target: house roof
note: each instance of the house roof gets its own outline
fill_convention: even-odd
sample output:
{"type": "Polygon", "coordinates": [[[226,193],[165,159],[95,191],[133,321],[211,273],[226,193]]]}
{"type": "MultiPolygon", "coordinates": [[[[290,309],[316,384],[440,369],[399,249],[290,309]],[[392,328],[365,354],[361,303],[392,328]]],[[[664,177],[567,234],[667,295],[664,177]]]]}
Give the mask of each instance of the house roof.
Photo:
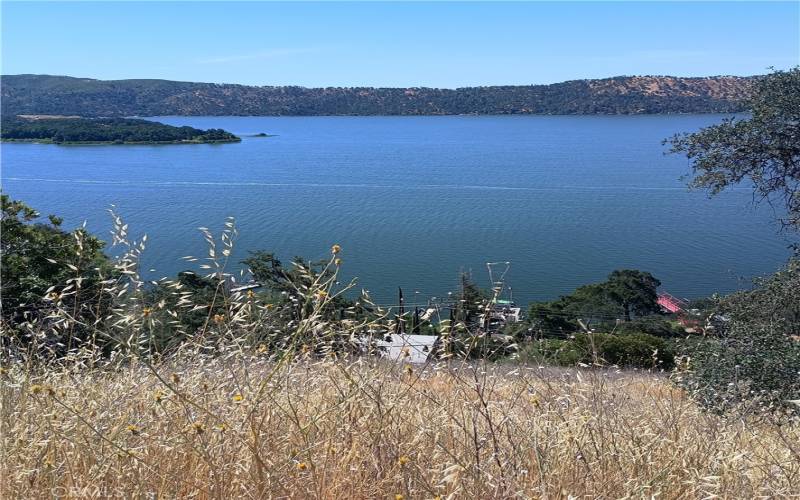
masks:
{"type": "Polygon", "coordinates": [[[384,352],[385,357],[394,360],[398,360],[413,363],[423,363],[427,361],[428,355],[432,352],[434,344],[439,336],[429,335],[416,335],[392,334],[386,336],[385,340],[377,340],[376,343],[384,352]]]}

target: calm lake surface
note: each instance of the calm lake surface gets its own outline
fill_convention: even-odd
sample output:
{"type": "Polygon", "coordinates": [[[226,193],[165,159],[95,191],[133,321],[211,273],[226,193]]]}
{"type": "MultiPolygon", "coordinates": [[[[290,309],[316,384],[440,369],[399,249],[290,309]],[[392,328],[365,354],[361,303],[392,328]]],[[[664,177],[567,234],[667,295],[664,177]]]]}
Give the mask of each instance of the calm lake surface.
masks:
{"type": "Polygon", "coordinates": [[[296,254],[312,259],[327,258],[332,243],[340,243],[347,277],[355,276],[378,302],[393,304],[397,286],[402,286],[408,299],[417,291],[419,300],[456,290],[459,270],[471,270],[477,283],[488,287],[486,261],[512,261],[508,279],[518,302],[552,299],[582,284],[602,280],[615,268],[650,270],[672,294],[691,298],[746,287],[745,278],[772,272],[788,258],[787,241],[777,233],[769,207],[753,208],[750,190],[741,189],[710,199],[700,192],[689,192],[679,178],[690,171],[685,157],[664,156],[663,138],[720,121],[719,116],[515,117],[161,117],[160,122],[204,128],[223,128],[242,136],[265,132],[277,137],[245,137],[239,144],[155,146],[71,146],[8,144],[2,146],[2,190],[43,212],[62,216],[68,229],[85,221],[92,232],[107,237],[112,223],[106,211],[113,203],[134,237],[149,234],[144,266],[152,279],[191,268],[181,256],[206,256],[200,225],[219,233],[227,216],[234,216],[240,232],[233,261],[246,257],[247,250],[267,249],[288,262],[296,254]]]}

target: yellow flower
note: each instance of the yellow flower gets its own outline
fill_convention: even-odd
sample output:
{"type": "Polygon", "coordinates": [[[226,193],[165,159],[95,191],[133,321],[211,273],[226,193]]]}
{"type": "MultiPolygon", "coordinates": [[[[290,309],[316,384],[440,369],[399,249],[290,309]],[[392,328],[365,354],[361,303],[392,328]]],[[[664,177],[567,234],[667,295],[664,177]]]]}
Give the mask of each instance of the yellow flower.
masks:
{"type": "Polygon", "coordinates": [[[126,429],[132,434],[137,435],[140,433],[140,429],[138,426],[131,424],[126,427],[126,429]]]}
{"type": "Polygon", "coordinates": [[[216,314],[213,316],[213,320],[216,324],[220,324],[224,322],[225,320],[225,316],[221,314],[216,314]]]}
{"type": "Polygon", "coordinates": [[[316,292],[316,295],[319,300],[324,300],[327,295],[328,295],[327,292],[323,290],[320,290],[316,292]]]}
{"type": "Polygon", "coordinates": [[[220,424],[215,427],[221,432],[224,432],[228,430],[228,428],[227,424],[223,423],[220,424]]]}
{"type": "Polygon", "coordinates": [[[332,255],[333,254],[335,255],[341,252],[341,246],[337,244],[334,244],[331,248],[332,255]]]}
{"type": "Polygon", "coordinates": [[[259,345],[256,352],[263,353],[267,351],[267,346],[263,343],[259,345]]]}
{"type": "Polygon", "coordinates": [[[249,299],[253,299],[255,297],[255,293],[251,290],[248,290],[247,292],[247,296],[249,299]]]}
{"type": "Polygon", "coordinates": [[[37,384],[30,385],[30,393],[35,395],[44,392],[53,397],[56,393],[54,389],[50,386],[37,384]]]}
{"type": "Polygon", "coordinates": [[[405,456],[401,456],[398,460],[398,464],[401,466],[402,466],[406,465],[409,461],[410,460],[409,457],[404,455],[405,456]]]}
{"type": "Polygon", "coordinates": [[[404,500],[404,495],[400,494],[396,494],[395,496],[395,500],[404,500]]]}
{"type": "Polygon", "coordinates": [[[296,468],[301,471],[303,471],[307,469],[307,464],[304,462],[300,462],[296,464],[296,468]]]}
{"type": "Polygon", "coordinates": [[[342,260],[341,258],[337,258],[334,260],[334,264],[337,266],[341,266],[342,262],[342,260]]]}
{"type": "Polygon", "coordinates": [[[239,402],[243,401],[244,398],[242,394],[238,394],[238,393],[232,397],[233,401],[238,403],[239,402]]]}
{"type": "Polygon", "coordinates": [[[205,431],[205,427],[202,423],[198,422],[193,422],[192,427],[196,434],[201,434],[205,431]]]}
{"type": "Polygon", "coordinates": [[[148,307],[144,307],[142,311],[144,317],[148,317],[151,313],[152,312],[152,308],[148,307]]]}
{"type": "Polygon", "coordinates": [[[266,308],[269,310],[273,309],[275,307],[274,304],[268,304],[267,303],[266,308]]]}
{"type": "Polygon", "coordinates": [[[157,390],[154,396],[154,400],[158,403],[162,402],[163,398],[164,398],[165,394],[163,391],[159,390],[157,390]]]}

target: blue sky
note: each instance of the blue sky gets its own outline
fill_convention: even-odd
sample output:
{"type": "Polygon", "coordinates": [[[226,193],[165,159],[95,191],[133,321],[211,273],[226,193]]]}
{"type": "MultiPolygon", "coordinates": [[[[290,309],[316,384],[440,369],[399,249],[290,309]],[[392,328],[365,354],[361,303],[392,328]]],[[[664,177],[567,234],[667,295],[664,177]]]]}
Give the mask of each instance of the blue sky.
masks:
{"type": "Polygon", "coordinates": [[[422,86],[453,87],[479,85],[551,83],[563,80],[637,74],[696,76],[725,74],[744,75],[764,73],[768,67],[786,68],[800,63],[800,2],[746,2],[492,3],[223,3],[197,2],[155,3],[46,3],[2,1],[2,73],[43,73],[107,79],[147,78],[269,85],[339,86],[422,86]]]}

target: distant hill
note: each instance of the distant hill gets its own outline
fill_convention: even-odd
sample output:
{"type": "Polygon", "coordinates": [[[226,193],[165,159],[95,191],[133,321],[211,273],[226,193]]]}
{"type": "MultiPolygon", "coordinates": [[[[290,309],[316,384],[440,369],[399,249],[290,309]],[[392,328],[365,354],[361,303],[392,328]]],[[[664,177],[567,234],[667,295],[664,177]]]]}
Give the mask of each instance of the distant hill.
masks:
{"type": "Polygon", "coordinates": [[[310,88],[290,86],[283,87],[181,82],[162,80],[118,80],[110,81],[47,75],[2,75],[2,115],[15,114],[79,115],[99,117],[175,115],[442,115],[465,114],[634,114],[735,112],[743,110],[743,101],[754,78],[725,76],[694,78],[662,76],[628,76],[589,80],[578,80],[548,85],[471,87],[455,89],[346,87],[310,88]]]}

